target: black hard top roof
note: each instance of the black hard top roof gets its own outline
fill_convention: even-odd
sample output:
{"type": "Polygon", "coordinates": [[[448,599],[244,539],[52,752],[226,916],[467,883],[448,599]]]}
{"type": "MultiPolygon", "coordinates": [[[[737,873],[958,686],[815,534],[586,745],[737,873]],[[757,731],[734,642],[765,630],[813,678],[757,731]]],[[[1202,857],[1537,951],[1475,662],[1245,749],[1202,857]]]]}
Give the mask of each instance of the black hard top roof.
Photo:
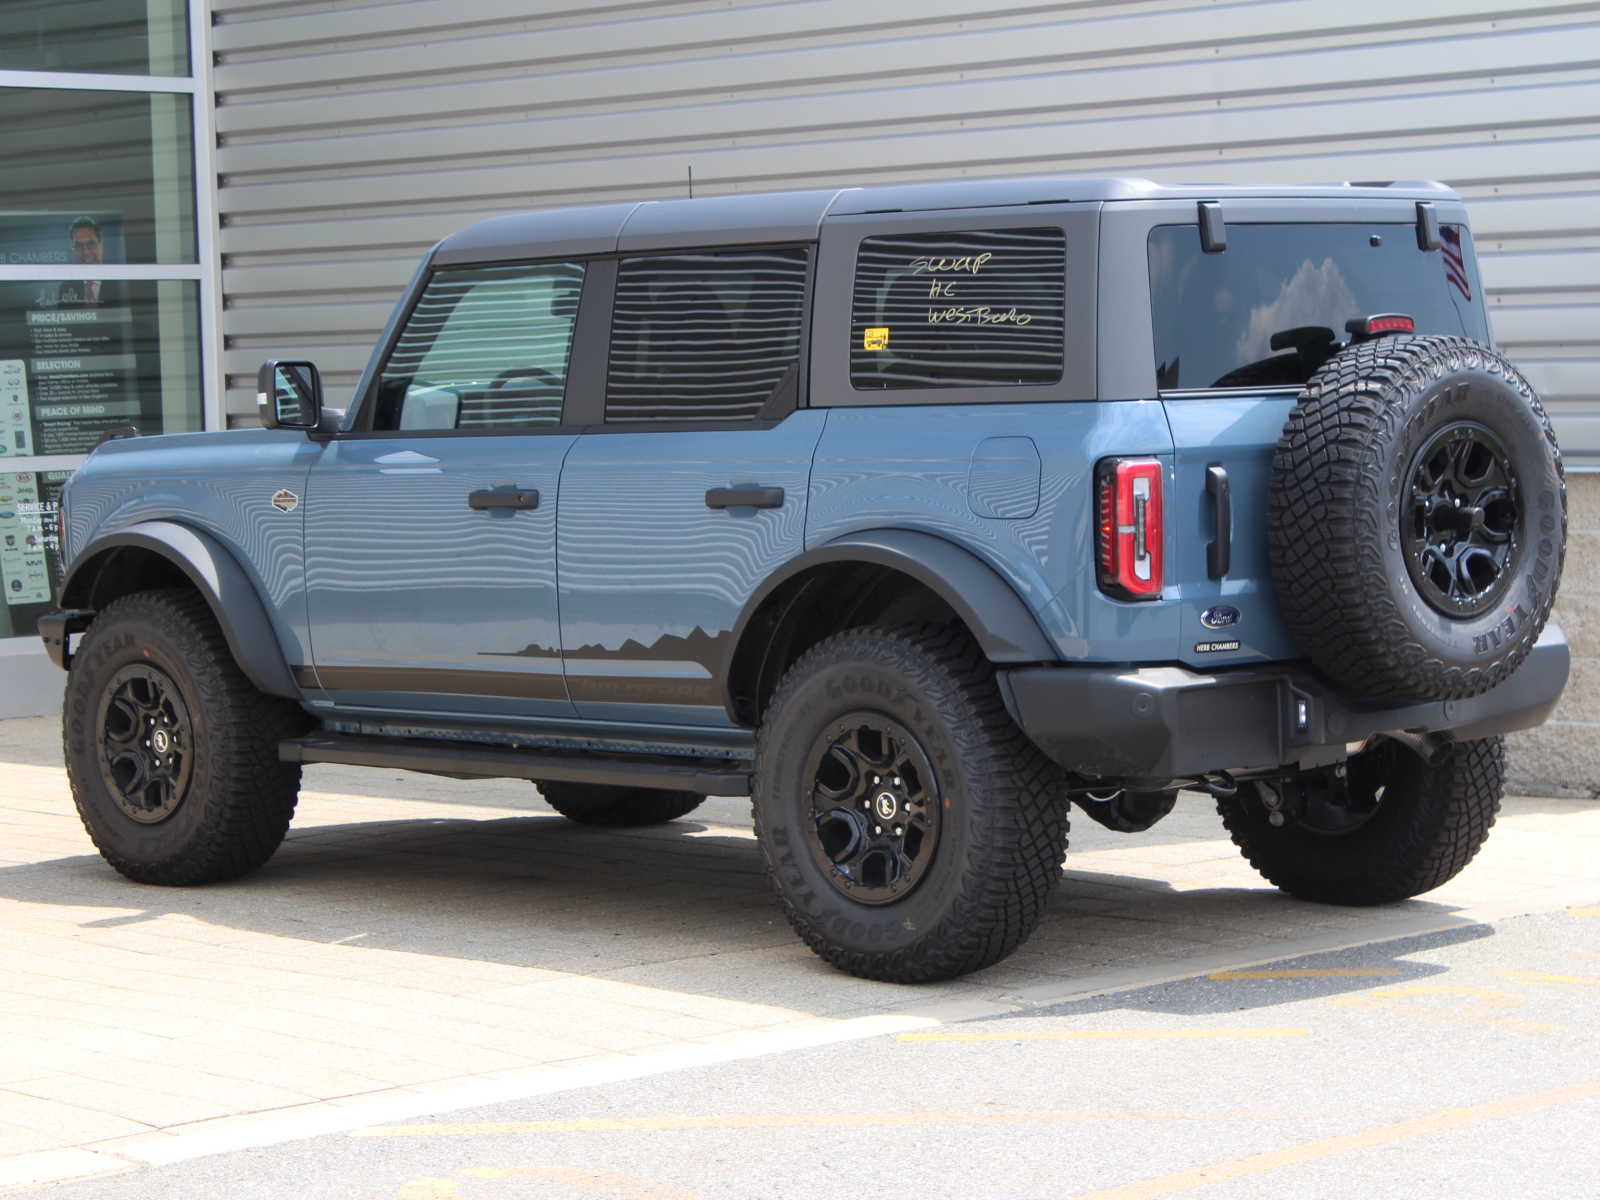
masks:
{"type": "Polygon", "coordinates": [[[970,180],[649,201],[550,210],[490,218],[448,236],[434,248],[435,264],[648,251],[689,245],[706,246],[815,240],[824,218],[884,212],[917,212],[1041,204],[1153,200],[1208,200],[1290,198],[1456,200],[1456,194],[1442,184],[1426,181],[1256,186],[1197,184],[1165,185],[1139,178],[1044,177],[970,180]]]}

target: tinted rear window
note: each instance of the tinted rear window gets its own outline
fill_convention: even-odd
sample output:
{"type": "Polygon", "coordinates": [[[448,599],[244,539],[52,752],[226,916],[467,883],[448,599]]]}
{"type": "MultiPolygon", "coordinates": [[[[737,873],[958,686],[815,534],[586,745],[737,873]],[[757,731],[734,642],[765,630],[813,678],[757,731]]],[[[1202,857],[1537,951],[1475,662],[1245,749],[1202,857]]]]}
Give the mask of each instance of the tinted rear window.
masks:
{"type": "Polygon", "coordinates": [[[1302,385],[1331,354],[1348,342],[1347,320],[1382,312],[1411,315],[1419,333],[1463,335],[1487,343],[1489,337],[1468,232],[1461,226],[1444,225],[1442,250],[1421,252],[1410,224],[1227,225],[1228,249],[1218,254],[1203,253],[1196,225],[1161,226],[1151,231],[1148,246],[1158,386],[1162,389],[1302,385]]]}
{"type": "Polygon", "coordinates": [[[867,238],[861,243],[855,276],[850,374],[853,387],[860,390],[1049,384],[1061,379],[1064,355],[1066,246],[1064,233],[1059,227],[907,234],[867,238]]]}

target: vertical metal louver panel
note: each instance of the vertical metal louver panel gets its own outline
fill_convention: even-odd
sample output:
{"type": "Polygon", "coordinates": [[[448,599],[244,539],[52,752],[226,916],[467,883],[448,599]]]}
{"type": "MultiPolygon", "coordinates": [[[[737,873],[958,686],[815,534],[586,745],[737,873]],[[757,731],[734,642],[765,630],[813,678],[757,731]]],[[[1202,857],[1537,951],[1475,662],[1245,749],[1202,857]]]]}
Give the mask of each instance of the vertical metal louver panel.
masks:
{"type": "Polygon", "coordinates": [[[795,248],[665,256],[627,260],[621,264],[616,291],[607,386],[606,417],[608,422],[726,421],[754,418],[799,361],[809,251],[795,248]]]}
{"type": "Polygon", "coordinates": [[[1048,384],[1061,378],[1064,355],[1066,250],[1064,232],[1057,227],[1006,230],[908,234],[864,239],[858,253],[852,310],[851,383],[857,389],[877,389],[1048,384]]]}
{"type": "Polygon", "coordinates": [[[572,334],[585,269],[578,263],[442,270],[432,278],[405,325],[380,378],[379,428],[515,428],[560,422],[572,334]]]}

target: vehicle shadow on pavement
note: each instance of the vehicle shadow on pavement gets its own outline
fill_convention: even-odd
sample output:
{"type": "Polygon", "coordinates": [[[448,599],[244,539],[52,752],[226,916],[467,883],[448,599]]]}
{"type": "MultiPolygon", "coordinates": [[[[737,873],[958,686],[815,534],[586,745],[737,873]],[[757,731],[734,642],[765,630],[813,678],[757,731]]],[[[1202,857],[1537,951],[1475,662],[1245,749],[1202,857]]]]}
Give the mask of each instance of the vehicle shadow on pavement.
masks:
{"type": "MultiPolygon", "coordinates": [[[[280,852],[260,873],[233,883],[178,890],[125,882],[96,856],[80,855],[0,869],[0,898],[30,904],[113,911],[74,924],[85,931],[143,927],[140,951],[228,949],[229,932],[561,972],[823,1013],[872,989],[877,1003],[912,1003],[951,985],[898,989],[837,976],[799,944],[771,896],[759,850],[749,832],[690,820],[627,832],[586,828],[548,813],[485,819],[444,817],[356,822],[293,829],[280,852]]],[[[1163,964],[1218,952],[1255,962],[1296,940],[1352,920],[1350,912],[1302,903],[1265,888],[1178,889],[1155,875],[1070,869],[1037,934],[1011,958],[968,980],[1002,987],[1138,967],[1159,978],[1163,964]]],[[[1402,914],[1449,913],[1442,906],[1413,902],[1388,910],[1402,914]]]]}
{"type": "Polygon", "coordinates": [[[1186,1016],[1222,1015],[1303,1001],[1349,996],[1375,990],[1381,994],[1390,990],[1409,996],[1421,981],[1451,972],[1448,964],[1413,961],[1412,955],[1493,937],[1497,931],[1488,924],[1466,924],[1457,928],[1365,946],[1284,959],[1259,968],[1216,972],[1150,987],[1122,991],[994,1018],[998,1021],[1044,1017],[1071,1017],[1100,1014],[1144,1012],[1186,1016]]]}

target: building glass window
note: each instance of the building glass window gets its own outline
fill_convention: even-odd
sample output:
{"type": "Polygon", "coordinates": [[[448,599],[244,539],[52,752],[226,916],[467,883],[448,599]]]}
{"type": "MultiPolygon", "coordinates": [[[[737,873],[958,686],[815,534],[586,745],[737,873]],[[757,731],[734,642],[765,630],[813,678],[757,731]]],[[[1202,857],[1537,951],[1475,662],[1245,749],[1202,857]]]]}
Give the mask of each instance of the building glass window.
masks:
{"type": "Polygon", "coordinates": [[[179,76],[189,74],[188,19],[184,0],[5,0],[0,6],[0,70],[51,71],[163,76],[179,76]]]}
{"type": "Polygon", "coordinates": [[[36,638],[34,619],[50,607],[62,573],[54,519],[61,485],[103,435],[130,427],[144,435],[202,430],[218,409],[215,350],[208,341],[216,286],[211,250],[209,190],[196,188],[196,179],[209,176],[209,118],[202,84],[192,76],[191,39],[201,27],[186,0],[7,0],[0,4],[0,153],[8,169],[0,175],[0,598],[0,638],[36,638]]]}
{"type": "Polygon", "coordinates": [[[196,237],[193,137],[189,95],[31,88],[5,91],[6,121],[0,128],[0,161],[27,166],[0,173],[0,262],[13,265],[62,263],[89,264],[195,263],[196,237]]]}
{"type": "Polygon", "coordinates": [[[1066,247],[1064,232],[1059,227],[907,234],[866,238],[859,249],[854,287],[850,371],[852,386],[859,390],[1051,384],[1061,379],[1064,364],[1066,247]]]}
{"type": "Polygon", "coordinates": [[[57,527],[60,489],[71,471],[62,470],[46,472],[0,472],[0,587],[4,594],[4,603],[0,605],[0,638],[36,635],[35,620],[53,607],[54,591],[60,580],[61,566],[57,527]]]}
{"type": "Polygon", "coordinates": [[[621,262],[616,288],[607,383],[605,420],[613,423],[751,420],[757,418],[767,403],[793,383],[798,366],[808,271],[808,251],[798,248],[767,249],[640,258],[621,262]]]}
{"type": "Polygon", "coordinates": [[[132,425],[142,434],[188,432],[202,428],[197,282],[191,281],[82,281],[0,282],[0,458],[86,454],[107,431],[132,425]]]}

